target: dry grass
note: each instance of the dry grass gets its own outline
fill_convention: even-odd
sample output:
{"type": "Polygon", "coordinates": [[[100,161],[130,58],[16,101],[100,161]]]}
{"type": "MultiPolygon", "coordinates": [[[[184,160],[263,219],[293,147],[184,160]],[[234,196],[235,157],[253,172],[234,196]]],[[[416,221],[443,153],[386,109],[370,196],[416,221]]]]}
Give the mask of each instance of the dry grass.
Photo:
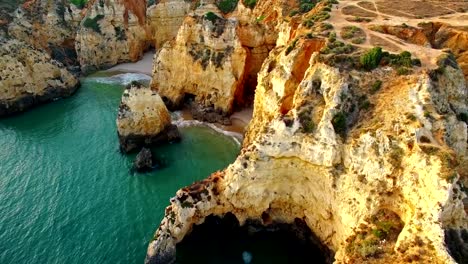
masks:
{"type": "Polygon", "coordinates": [[[351,6],[346,6],[341,9],[342,13],[345,15],[350,15],[360,17],[377,17],[377,14],[365,10],[356,6],[353,6],[349,5],[351,6]]]}
{"type": "Polygon", "coordinates": [[[438,16],[450,14],[458,12],[454,10],[458,9],[462,10],[468,7],[468,2],[458,3],[456,4],[452,1],[441,2],[427,1],[417,1],[397,0],[392,1],[382,1],[376,2],[379,12],[390,15],[397,16],[412,18],[421,18],[438,16]],[[451,7],[455,7],[456,9],[452,9],[451,7]]]}

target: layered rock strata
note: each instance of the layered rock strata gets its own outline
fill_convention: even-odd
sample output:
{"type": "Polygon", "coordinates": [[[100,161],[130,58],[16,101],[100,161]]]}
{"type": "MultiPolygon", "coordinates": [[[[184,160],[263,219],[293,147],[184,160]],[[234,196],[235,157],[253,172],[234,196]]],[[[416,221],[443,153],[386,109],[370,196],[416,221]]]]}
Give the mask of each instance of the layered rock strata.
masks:
{"type": "Polygon", "coordinates": [[[72,95],[79,86],[79,81],[75,76],[65,69],[64,65],[57,61],[51,59],[49,55],[36,49],[21,41],[0,39],[0,116],[5,116],[24,111],[36,105],[72,95]]]}
{"type": "MultiPolygon", "coordinates": [[[[81,21],[80,27],[76,35],[76,49],[82,72],[85,74],[100,69],[108,68],[119,63],[128,62],[135,62],[141,58],[144,52],[148,49],[151,44],[148,40],[150,38],[149,33],[146,27],[146,16],[140,17],[135,15],[123,2],[115,0],[108,1],[95,1],[93,5],[87,8],[85,17],[81,21]]],[[[143,3],[145,9],[146,11],[146,3],[143,3]]]]}
{"type": "Polygon", "coordinates": [[[25,42],[36,48],[48,53],[52,58],[61,62],[71,70],[76,70],[78,66],[77,56],[75,50],[75,35],[82,17],[79,9],[68,1],[57,1],[31,0],[19,6],[17,10],[11,14],[12,20],[8,27],[8,36],[25,42]]]}
{"type": "Polygon", "coordinates": [[[133,83],[124,91],[119,109],[117,121],[117,128],[121,151],[130,152],[146,147],[154,146],[162,143],[180,140],[180,135],[176,126],[171,124],[171,117],[160,96],[154,91],[137,83],[133,83]]]}
{"type": "Polygon", "coordinates": [[[215,5],[207,5],[196,10],[198,11],[186,17],[179,31],[175,41],[168,42],[156,53],[153,71],[153,80],[150,87],[157,91],[171,105],[181,105],[187,96],[192,97],[197,104],[206,107],[212,107],[218,112],[230,113],[233,108],[235,93],[242,85],[246,59],[247,55],[236,34],[237,21],[233,19],[226,19],[219,13],[215,5]]]}
{"type": "Polygon", "coordinates": [[[334,254],[334,263],[398,263],[415,261],[422,263],[462,263],[468,255],[466,250],[468,223],[462,200],[466,197],[461,179],[468,176],[460,169],[464,167],[467,145],[466,104],[467,96],[464,75],[450,55],[440,59],[439,68],[415,70],[411,75],[399,75],[390,67],[377,68],[371,72],[329,65],[321,60],[319,39],[302,38],[287,46],[279,46],[270,53],[259,74],[254,107],[254,114],[240,155],[228,168],[177,192],[165,212],[165,216],[148,248],[146,263],[172,263],[175,259],[176,245],[190,232],[194,225],[201,224],[209,215],[222,216],[231,212],[242,225],[250,221],[260,222],[267,226],[274,223],[293,223],[298,220],[304,221],[321,242],[334,254]],[[380,89],[373,89],[376,80],[382,81],[380,89]]]}

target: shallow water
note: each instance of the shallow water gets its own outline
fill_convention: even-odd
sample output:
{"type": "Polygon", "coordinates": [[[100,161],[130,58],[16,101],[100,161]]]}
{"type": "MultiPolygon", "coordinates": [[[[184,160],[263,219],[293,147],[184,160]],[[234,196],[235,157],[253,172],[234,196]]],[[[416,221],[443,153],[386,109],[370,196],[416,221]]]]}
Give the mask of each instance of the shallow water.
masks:
{"type": "Polygon", "coordinates": [[[181,129],[183,140],[177,144],[163,146],[155,150],[156,154],[167,163],[167,167],[157,171],[141,175],[129,173],[133,156],[124,156],[119,153],[115,122],[118,106],[123,88],[119,83],[122,79],[110,80],[102,77],[85,79],[81,88],[73,97],[36,108],[22,115],[0,120],[0,263],[143,263],[147,246],[162,217],[170,199],[179,188],[206,177],[211,173],[224,167],[235,159],[239,146],[231,138],[204,127],[185,127],[181,129]]]}

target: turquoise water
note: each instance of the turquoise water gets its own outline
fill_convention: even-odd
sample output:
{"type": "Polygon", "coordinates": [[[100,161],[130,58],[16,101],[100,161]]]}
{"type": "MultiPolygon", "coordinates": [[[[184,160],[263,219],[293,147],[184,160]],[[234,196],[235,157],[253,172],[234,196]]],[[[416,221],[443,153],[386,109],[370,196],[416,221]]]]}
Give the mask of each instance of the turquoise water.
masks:
{"type": "Polygon", "coordinates": [[[21,115],[0,121],[0,263],[143,263],[147,246],[163,215],[170,198],[180,188],[205,177],[233,161],[239,148],[233,140],[208,128],[200,127],[181,128],[183,139],[180,143],[161,147],[155,150],[158,156],[167,162],[167,167],[151,173],[134,175],[129,172],[133,157],[119,154],[115,122],[119,101],[123,89],[121,85],[101,83],[92,78],[87,78],[78,92],[73,97],[40,107],[21,115]]]}

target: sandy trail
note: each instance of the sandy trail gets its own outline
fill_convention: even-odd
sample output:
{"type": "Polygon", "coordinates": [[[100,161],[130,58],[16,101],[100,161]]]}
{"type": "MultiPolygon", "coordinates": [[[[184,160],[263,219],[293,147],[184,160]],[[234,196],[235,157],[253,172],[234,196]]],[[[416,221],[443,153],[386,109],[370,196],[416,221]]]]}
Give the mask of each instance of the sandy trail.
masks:
{"type": "Polygon", "coordinates": [[[332,24],[337,33],[337,39],[343,42],[351,44],[350,42],[341,38],[340,33],[343,27],[348,26],[355,26],[360,28],[366,33],[366,41],[362,44],[352,44],[362,48],[371,48],[375,46],[370,43],[370,36],[374,35],[379,37],[398,47],[402,51],[409,51],[421,60],[423,66],[430,67],[436,67],[436,59],[443,51],[427,47],[425,47],[408,43],[405,43],[400,39],[394,36],[370,30],[368,27],[372,25],[389,25],[394,26],[406,24],[417,28],[419,23],[427,21],[447,23],[453,26],[468,26],[468,20],[461,17],[467,14],[465,13],[457,13],[446,15],[437,16],[429,18],[409,18],[380,13],[378,9],[377,1],[371,1],[376,9],[377,10],[373,10],[357,5],[359,1],[347,0],[341,0],[337,6],[339,8],[333,8],[331,12],[331,18],[327,21],[332,24]],[[353,15],[346,15],[342,13],[342,8],[347,6],[355,6],[368,12],[375,14],[377,16],[367,23],[353,22],[346,20],[346,18],[353,18],[353,15]]]}

